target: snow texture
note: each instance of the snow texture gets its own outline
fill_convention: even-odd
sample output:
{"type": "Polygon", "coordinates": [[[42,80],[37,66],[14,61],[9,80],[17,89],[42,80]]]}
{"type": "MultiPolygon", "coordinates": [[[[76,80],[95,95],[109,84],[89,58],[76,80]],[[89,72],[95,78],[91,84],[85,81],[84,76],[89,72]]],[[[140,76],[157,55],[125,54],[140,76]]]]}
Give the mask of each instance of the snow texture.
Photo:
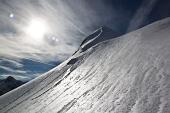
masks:
{"type": "Polygon", "coordinates": [[[34,80],[0,97],[0,113],[170,113],[170,18],[168,18],[157,22],[138,30],[122,36],[111,39],[109,33],[103,30],[90,36],[92,37],[83,42],[80,48],[85,48],[87,49],[77,51],[72,57],[57,67],[46,73],[34,80]],[[111,40],[103,40],[105,39],[109,39],[111,40]]]}

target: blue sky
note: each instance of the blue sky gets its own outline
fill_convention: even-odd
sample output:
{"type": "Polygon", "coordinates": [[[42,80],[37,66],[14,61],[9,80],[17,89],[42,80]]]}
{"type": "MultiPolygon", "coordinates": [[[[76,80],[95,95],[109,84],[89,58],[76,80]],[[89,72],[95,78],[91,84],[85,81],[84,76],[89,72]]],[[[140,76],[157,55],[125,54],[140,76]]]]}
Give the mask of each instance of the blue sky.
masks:
{"type": "Polygon", "coordinates": [[[54,67],[60,63],[61,62],[50,62],[47,64],[48,63],[37,62],[39,61],[34,61],[27,59],[22,59],[21,61],[17,61],[11,60],[5,58],[1,58],[3,59],[0,59],[0,65],[1,63],[0,70],[1,74],[0,78],[2,79],[8,77],[6,76],[11,76],[15,77],[15,78],[20,80],[27,81],[32,79],[49,70],[50,69],[54,68],[54,67]]]}
{"type": "Polygon", "coordinates": [[[44,0],[0,0],[0,80],[8,76],[12,76],[17,79],[24,80],[30,80],[38,76],[56,66],[62,62],[74,53],[86,36],[101,26],[106,26],[112,28],[116,32],[123,34],[137,29],[150,23],[163,18],[170,16],[170,2],[167,0],[112,0],[44,0]]]}

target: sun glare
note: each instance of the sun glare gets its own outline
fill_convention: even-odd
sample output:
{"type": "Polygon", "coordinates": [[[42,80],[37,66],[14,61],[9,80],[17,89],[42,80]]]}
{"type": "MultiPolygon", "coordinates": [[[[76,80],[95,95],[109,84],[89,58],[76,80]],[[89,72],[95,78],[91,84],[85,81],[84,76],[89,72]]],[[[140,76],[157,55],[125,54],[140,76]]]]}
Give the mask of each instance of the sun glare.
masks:
{"type": "Polygon", "coordinates": [[[42,39],[45,34],[47,33],[48,29],[47,22],[46,24],[45,20],[38,18],[34,18],[36,19],[32,19],[29,23],[26,29],[27,36],[28,34],[30,37],[31,38],[35,39],[33,40],[38,40],[42,39]]]}

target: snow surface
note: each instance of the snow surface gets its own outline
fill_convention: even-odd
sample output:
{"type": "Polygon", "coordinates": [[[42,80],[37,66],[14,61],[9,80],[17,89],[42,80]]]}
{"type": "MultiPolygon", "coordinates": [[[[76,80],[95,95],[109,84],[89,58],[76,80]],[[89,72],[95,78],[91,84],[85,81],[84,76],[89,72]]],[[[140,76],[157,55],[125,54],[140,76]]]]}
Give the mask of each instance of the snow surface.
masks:
{"type": "MultiPolygon", "coordinates": [[[[69,59],[57,67],[46,73],[34,80],[8,93],[0,98],[0,113],[170,113],[170,18],[167,18],[138,30],[117,38],[102,42],[96,43],[92,41],[96,41],[92,38],[82,43],[82,46],[92,42],[95,43],[95,46],[90,45],[85,51],[78,51],[69,59]]],[[[108,36],[107,33],[101,31],[99,35],[108,36]]]]}

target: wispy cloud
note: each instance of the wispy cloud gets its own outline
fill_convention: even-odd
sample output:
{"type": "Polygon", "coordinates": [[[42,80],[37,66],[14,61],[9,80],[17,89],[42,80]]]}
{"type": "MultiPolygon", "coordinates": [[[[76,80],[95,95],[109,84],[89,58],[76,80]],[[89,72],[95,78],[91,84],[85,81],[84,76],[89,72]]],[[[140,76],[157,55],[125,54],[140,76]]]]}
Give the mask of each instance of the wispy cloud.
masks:
{"type": "Polygon", "coordinates": [[[0,66],[0,70],[4,70],[9,73],[10,71],[10,73],[21,74],[26,74],[26,71],[18,70],[13,69],[9,67],[4,66],[0,66]]]}
{"type": "Polygon", "coordinates": [[[127,30],[127,32],[138,29],[148,17],[148,16],[156,4],[158,0],[151,0],[147,1],[149,0],[144,0],[140,7],[139,8],[136,12],[134,16],[130,22],[129,26],[127,30]]]}
{"type": "Polygon", "coordinates": [[[0,79],[4,79],[8,77],[9,76],[11,76],[18,80],[24,81],[28,81],[32,79],[33,78],[31,78],[28,76],[17,75],[11,74],[4,74],[0,76],[0,79]]]}
{"type": "Polygon", "coordinates": [[[85,37],[87,35],[95,29],[101,25],[107,24],[108,26],[108,21],[116,21],[116,23],[113,23],[113,29],[119,28],[117,23],[121,23],[125,19],[118,20],[117,18],[121,16],[126,16],[125,12],[124,15],[121,10],[117,10],[110,6],[105,4],[103,0],[92,1],[86,0],[71,0],[73,1],[65,0],[35,0],[37,1],[29,0],[26,1],[22,0],[13,1],[15,0],[9,0],[7,1],[1,1],[0,6],[0,33],[1,31],[0,40],[0,57],[2,57],[19,60],[20,59],[26,59],[35,60],[46,63],[52,61],[62,61],[69,57],[78,47],[80,43],[85,37]],[[26,34],[25,34],[24,30],[28,25],[30,20],[37,17],[44,19],[47,23],[49,28],[49,32],[42,38],[41,42],[32,39],[26,34]],[[13,18],[9,17],[12,12],[13,18]],[[54,41],[53,37],[57,38],[54,41]],[[29,41],[32,40],[32,42],[29,41]]]}
{"type": "Polygon", "coordinates": [[[23,67],[23,63],[22,65],[19,60],[17,61],[5,58],[1,58],[0,60],[0,64],[3,65],[7,65],[17,68],[22,68],[23,67]]]}
{"type": "Polygon", "coordinates": [[[17,79],[21,78],[20,79],[20,80],[27,81],[32,79],[40,75],[49,69],[55,66],[54,64],[48,64],[35,61],[32,61],[28,59],[22,59],[21,61],[19,60],[17,61],[5,58],[1,58],[3,59],[0,59],[0,79],[3,79],[7,77],[8,76],[12,76],[17,79]]]}

